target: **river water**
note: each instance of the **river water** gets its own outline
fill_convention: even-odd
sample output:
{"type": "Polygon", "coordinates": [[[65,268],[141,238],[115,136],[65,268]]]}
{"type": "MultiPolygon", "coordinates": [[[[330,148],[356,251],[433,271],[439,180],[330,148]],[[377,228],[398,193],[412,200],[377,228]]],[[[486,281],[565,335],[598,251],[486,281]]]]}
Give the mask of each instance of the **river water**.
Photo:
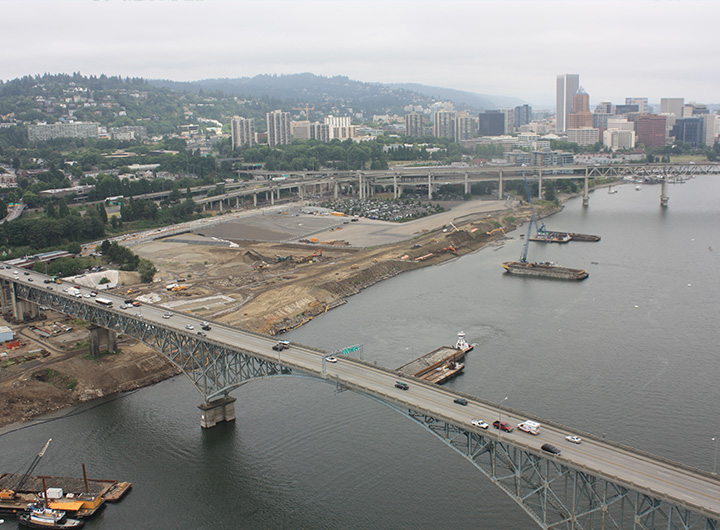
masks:
{"type": "MultiPolygon", "coordinates": [[[[568,202],[562,212],[544,220],[549,229],[602,235],[601,243],[530,244],[529,259],[588,269],[590,278],[579,283],[505,276],[500,263],[520,257],[523,241],[515,231],[505,243],[447,263],[395,277],[352,297],[349,302],[284,337],[330,350],[361,343],[363,359],[393,368],[442,345],[452,345],[460,329],[477,347],[466,359],[466,372],[447,386],[506,405],[706,470],[716,468],[720,417],[718,297],[720,290],[720,177],[708,176],[671,186],[669,208],[659,207],[660,186],[621,186],[615,195],[603,190],[592,192],[588,209],[577,198],[568,202]]],[[[278,378],[254,381],[235,391],[237,422],[202,431],[199,426],[199,395],[183,376],[0,436],[0,472],[23,472],[48,438],[54,439],[36,474],[79,476],[85,462],[90,476],[133,482],[133,490],[120,504],[107,506],[86,528],[382,529],[387,528],[523,529],[535,527],[528,517],[468,463],[432,435],[376,401],[349,392],[335,393],[333,386],[307,378],[278,378]]]]}

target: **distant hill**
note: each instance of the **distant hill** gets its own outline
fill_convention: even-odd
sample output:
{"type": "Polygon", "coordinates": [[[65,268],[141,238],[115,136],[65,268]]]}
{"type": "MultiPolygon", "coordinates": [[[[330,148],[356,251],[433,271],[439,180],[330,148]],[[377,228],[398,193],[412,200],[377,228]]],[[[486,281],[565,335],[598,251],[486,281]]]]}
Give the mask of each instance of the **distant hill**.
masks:
{"type": "Polygon", "coordinates": [[[389,113],[402,113],[408,104],[428,106],[437,101],[451,101],[461,110],[478,111],[522,104],[521,99],[484,95],[437,87],[429,87],[418,84],[394,84],[368,83],[352,80],[345,76],[326,77],[307,73],[288,75],[259,75],[254,77],[210,79],[188,82],[180,82],[168,80],[147,80],[151,85],[178,91],[205,93],[221,92],[227,95],[253,99],[276,100],[297,104],[308,104],[315,107],[314,111],[326,114],[337,113],[341,111],[362,112],[366,115],[389,113]]]}
{"type": "Polygon", "coordinates": [[[457,105],[470,107],[479,110],[491,110],[508,107],[514,107],[527,103],[519,98],[503,96],[486,95],[447,88],[429,86],[413,83],[407,83],[399,84],[395,84],[387,84],[384,86],[394,87],[403,89],[439,99],[451,101],[457,105]]]}

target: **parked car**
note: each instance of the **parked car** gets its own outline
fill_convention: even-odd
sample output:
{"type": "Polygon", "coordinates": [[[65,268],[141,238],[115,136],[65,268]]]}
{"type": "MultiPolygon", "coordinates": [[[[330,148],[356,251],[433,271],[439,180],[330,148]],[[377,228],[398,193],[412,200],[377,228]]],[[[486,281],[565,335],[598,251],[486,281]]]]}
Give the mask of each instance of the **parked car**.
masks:
{"type": "Polygon", "coordinates": [[[452,401],[454,401],[454,403],[464,406],[465,406],[469,403],[468,402],[466,399],[462,398],[456,398],[452,401]]]}
{"type": "Polygon", "coordinates": [[[477,419],[473,419],[471,422],[472,425],[476,427],[484,429],[488,429],[489,425],[485,422],[483,420],[477,419]]]}
{"type": "Polygon", "coordinates": [[[573,435],[568,435],[564,438],[568,441],[575,444],[579,444],[583,441],[582,440],[579,436],[573,435]]]}
{"type": "Polygon", "coordinates": [[[493,427],[502,431],[508,432],[512,432],[513,428],[509,423],[505,422],[501,422],[500,420],[497,420],[493,422],[493,427]]]}
{"type": "Polygon", "coordinates": [[[541,445],[541,448],[543,451],[553,455],[561,456],[561,450],[553,445],[548,443],[541,445]]]}

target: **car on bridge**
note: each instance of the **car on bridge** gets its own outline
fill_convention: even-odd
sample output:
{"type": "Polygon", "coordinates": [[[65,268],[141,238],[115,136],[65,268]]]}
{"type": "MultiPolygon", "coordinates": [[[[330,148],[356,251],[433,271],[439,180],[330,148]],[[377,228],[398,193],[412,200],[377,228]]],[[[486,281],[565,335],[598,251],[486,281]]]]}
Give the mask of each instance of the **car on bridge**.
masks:
{"type": "Polygon", "coordinates": [[[211,326],[209,324],[205,323],[201,325],[201,329],[207,331],[211,330],[211,326]]]}
{"type": "Polygon", "coordinates": [[[479,428],[484,429],[488,429],[489,425],[487,423],[480,419],[473,419],[471,422],[472,425],[479,428]]]}
{"type": "Polygon", "coordinates": [[[454,403],[464,406],[465,406],[469,403],[468,402],[466,399],[462,398],[456,398],[452,401],[454,401],[454,403]]]}
{"type": "Polygon", "coordinates": [[[553,445],[548,443],[541,445],[542,452],[543,451],[553,455],[560,456],[561,454],[561,450],[553,445]]]}
{"type": "Polygon", "coordinates": [[[499,429],[502,431],[508,432],[512,432],[513,428],[509,423],[505,422],[501,422],[500,420],[497,420],[493,422],[493,426],[495,429],[499,429]]]}
{"type": "Polygon", "coordinates": [[[573,435],[568,435],[564,438],[568,441],[575,444],[579,444],[583,441],[582,440],[579,436],[573,435]]]}
{"type": "Polygon", "coordinates": [[[290,342],[285,340],[281,340],[276,343],[276,344],[272,346],[272,349],[276,351],[281,351],[290,347],[290,342]]]}
{"type": "Polygon", "coordinates": [[[193,330],[194,329],[194,325],[190,324],[186,324],[185,327],[185,329],[189,330],[193,330]]]}
{"type": "Polygon", "coordinates": [[[409,385],[403,382],[397,381],[394,386],[402,390],[407,390],[409,389],[409,385]]]}
{"type": "Polygon", "coordinates": [[[338,361],[339,360],[335,357],[327,357],[326,360],[327,362],[332,363],[337,363],[338,361]]]}

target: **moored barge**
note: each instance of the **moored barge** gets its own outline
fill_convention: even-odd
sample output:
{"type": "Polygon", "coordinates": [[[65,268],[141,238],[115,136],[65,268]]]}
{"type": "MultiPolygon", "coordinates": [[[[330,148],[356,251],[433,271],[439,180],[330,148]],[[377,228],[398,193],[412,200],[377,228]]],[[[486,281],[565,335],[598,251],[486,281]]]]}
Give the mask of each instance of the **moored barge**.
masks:
{"type": "Polygon", "coordinates": [[[508,274],[548,278],[575,281],[584,280],[589,276],[586,270],[582,269],[568,268],[562,267],[549,263],[541,263],[517,261],[512,261],[501,264],[508,274]]]}

